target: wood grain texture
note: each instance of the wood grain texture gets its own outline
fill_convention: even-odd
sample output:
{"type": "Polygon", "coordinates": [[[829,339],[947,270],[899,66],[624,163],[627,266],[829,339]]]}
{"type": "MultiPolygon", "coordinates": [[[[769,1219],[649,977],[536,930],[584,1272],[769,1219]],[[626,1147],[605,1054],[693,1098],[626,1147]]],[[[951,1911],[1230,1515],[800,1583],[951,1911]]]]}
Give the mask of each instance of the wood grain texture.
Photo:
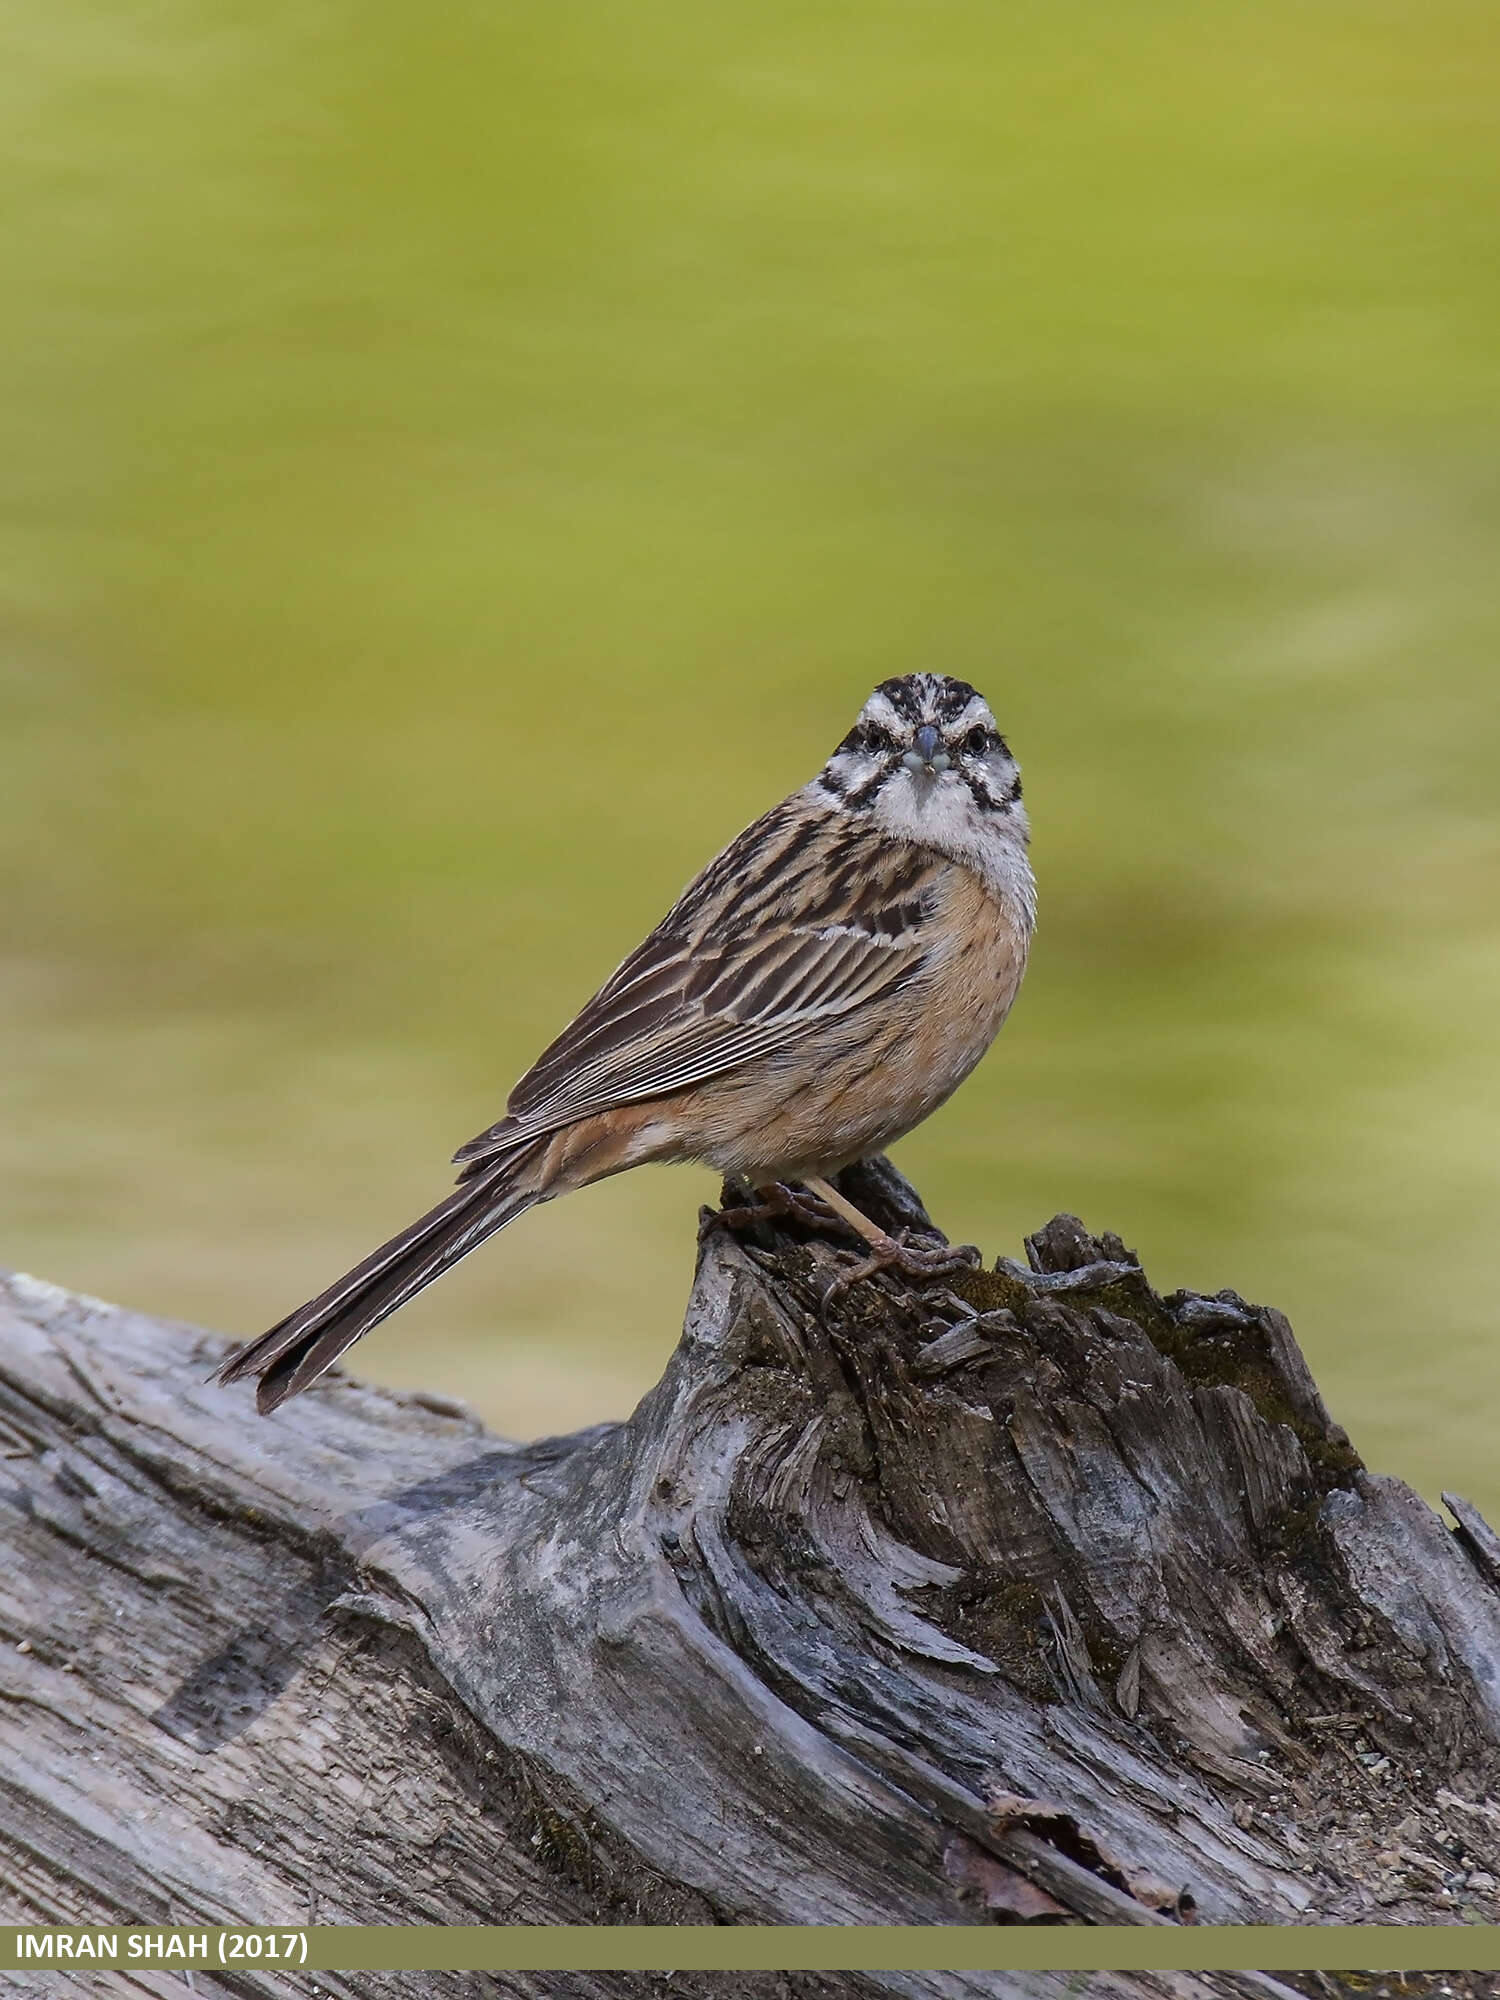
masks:
{"type": "MultiPolygon", "coordinates": [[[[1494,1919],[1500,1822],[1500,1603],[1486,1525],[1466,1505],[1456,1534],[1400,1483],[1368,1473],[1325,1409],[1283,1318],[1227,1295],[1160,1299],[1123,1247],[1063,1217],[1030,1241],[1030,1262],[964,1278],[961,1295],[880,1280],[820,1307],[842,1250],[781,1223],[745,1241],[709,1234],[677,1354],[629,1423],[518,1447],[439,1398],[398,1397],[337,1376],[261,1423],[244,1391],[207,1385],[220,1343],[13,1276],[0,1291],[0,1905],[7,1921],[970,1923],[1052,1915],[1111,1922],[1494,1919]]],[[[714,1976],[342,1975],[319,1978],[328,1993],[706,1994],[714,1976]]],[[[1066,1976],[884,1974],[735,1982],[745,1995],[1062,1995],[1066,1976]]],[[[1104,1975],[1090,1994],[1180,1996],[1270,1989],[1226,1976],[1104,1975]]],[[[881,1164],[844,1176],[845,1192],[890,1227],[921,1216],[910,1190],[881,1164]]]]}

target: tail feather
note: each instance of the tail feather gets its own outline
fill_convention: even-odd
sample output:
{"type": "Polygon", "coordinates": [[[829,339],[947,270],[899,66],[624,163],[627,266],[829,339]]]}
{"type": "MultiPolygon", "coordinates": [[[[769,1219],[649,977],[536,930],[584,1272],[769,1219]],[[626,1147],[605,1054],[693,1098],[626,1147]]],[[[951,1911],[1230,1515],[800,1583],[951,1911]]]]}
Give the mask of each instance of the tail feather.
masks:
{"type": "Polygon", "coordinates": [[[328,1289],[230,1356],[212,1379],[227,1384],[251,1375],[258,1376],[257,1407],[265,1415],[315,1381],[355,1342],[479,1244],[543,1198],[539,1192],[515,1186],[516,1171],[527,1156],[511,1157],[464,1183],[443,1202],[371,1254],[328,1289]]]}

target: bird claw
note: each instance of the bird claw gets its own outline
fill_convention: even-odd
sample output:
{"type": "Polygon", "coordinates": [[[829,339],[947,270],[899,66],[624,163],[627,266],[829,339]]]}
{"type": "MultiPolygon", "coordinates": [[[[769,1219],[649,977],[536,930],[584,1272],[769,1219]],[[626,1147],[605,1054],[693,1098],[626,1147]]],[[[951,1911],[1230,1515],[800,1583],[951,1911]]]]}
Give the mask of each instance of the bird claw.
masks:
{"type": "Polygon", "coordinates": [[[842,1232],[846,1226],[830,1207],[806,1190],[776,1183],[754,1191],[762,1198],[753,1203],[721,1208],[706,1215],[698,1230],[700,1243],[718,1227],[736,1233],[766,1221],[790,1219],[817,1233],[842,1232]]]}
{"type": "MultiPolygon", "coordinates": [[[[939,1280],[982,1265],[982,1256],[976,1246],[935,1243],[924,1246],[907,1241],[908,1231],[899,1238],[887,1234],[870,1246],[869,1254],[835,1277],[823,1295],[825,1304],[835,1300],[854,1285],[890,1269],[914,1281],[939,1280]]],[[[819,1234],[844,1234],[850,1225],[825,1202],[805,1189],[777,1183],[754,1190],[759,1199],[751,1203],[732,1205],[706,1213],[698,1231],[700,1243],[718,1227],[736,1233],[767,1221],[792,1220],[819,1234]]]]}
{"type": "Polygon", "coordinates": [[[869,1255],[835,1277],[824,1294],[824,1304],[829,1303],[858,1283],[888,1270],[894,1270],[913,1280],[929,1280],[952,1276],[961,1271],[974,1269],[982,1265],[982,1255],[976,1246],[937,1244],[925,1248],[887,1235],[884,1241],[873,1245],[869,1255]]]}

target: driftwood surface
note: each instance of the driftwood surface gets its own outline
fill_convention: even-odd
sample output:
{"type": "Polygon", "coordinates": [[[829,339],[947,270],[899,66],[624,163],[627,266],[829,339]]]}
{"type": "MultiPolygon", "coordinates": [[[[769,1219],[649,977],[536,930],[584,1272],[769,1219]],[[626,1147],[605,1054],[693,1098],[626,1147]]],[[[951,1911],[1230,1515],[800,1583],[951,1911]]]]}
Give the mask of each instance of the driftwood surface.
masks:
{"type": "MultiPolygon", "coordinates": [[[[522,1446],[490,1436],[462,1406],[335,1377],[263,1422],[246,1391],[205,1384],[222,1343],[15,1275],[0,1283],[0,1908],[5,1922],[528,1923],[1434,1922],[1500,1918],[1500,1541],[1461,1499],[1448,1526],[1400,1481],[1367,1472],[1326,1410],[1283,1316],[1228,1294],[1158,1296],[1120,1242],[1061,1216],[995,1269],[920,1289],[885,1275],[823,1300],[854,1254],[791,1223],[706,1236],[680,1346],[630,1421],[522,1446]]],[[[596,1996],[728,1992],[709,1975],[319,1974],[323,1992],[596,1996]]],[[[736,1975],[735,1994],[1063,1996],[1066,1974],[736,1975]]],[[[1091,1996],[1273,1991],[1254,1975],[1096,1975],[1091,1996]]],[[[890,1226],[926,1224],[908,1186],[879,1162],[844,1176],[845,1190],[890,1226]]],[[[250,1972],[198,1982],[267,1995],[297,1983],[250,1972]]]]}

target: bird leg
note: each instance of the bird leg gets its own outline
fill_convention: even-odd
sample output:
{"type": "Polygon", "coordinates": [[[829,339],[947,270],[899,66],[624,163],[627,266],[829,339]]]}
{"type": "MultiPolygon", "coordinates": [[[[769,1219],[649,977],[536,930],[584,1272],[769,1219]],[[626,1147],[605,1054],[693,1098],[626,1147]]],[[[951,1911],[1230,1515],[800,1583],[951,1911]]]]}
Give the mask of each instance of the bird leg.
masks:
{"type": "Polygon", "coordinates": [[[871,1247],[870,1255],[834,1279],[825,1295],[825,1303],[847,1290],[854,1284],[891,1268],[913,1279],[956,1275],[959,1270],[972,1269],[981,1259],[976,1247],[939,1245],[923,1248],[898,1240],[875,1224],[825,1180],[809,1178],[806,1186],[871,1247]]]}

